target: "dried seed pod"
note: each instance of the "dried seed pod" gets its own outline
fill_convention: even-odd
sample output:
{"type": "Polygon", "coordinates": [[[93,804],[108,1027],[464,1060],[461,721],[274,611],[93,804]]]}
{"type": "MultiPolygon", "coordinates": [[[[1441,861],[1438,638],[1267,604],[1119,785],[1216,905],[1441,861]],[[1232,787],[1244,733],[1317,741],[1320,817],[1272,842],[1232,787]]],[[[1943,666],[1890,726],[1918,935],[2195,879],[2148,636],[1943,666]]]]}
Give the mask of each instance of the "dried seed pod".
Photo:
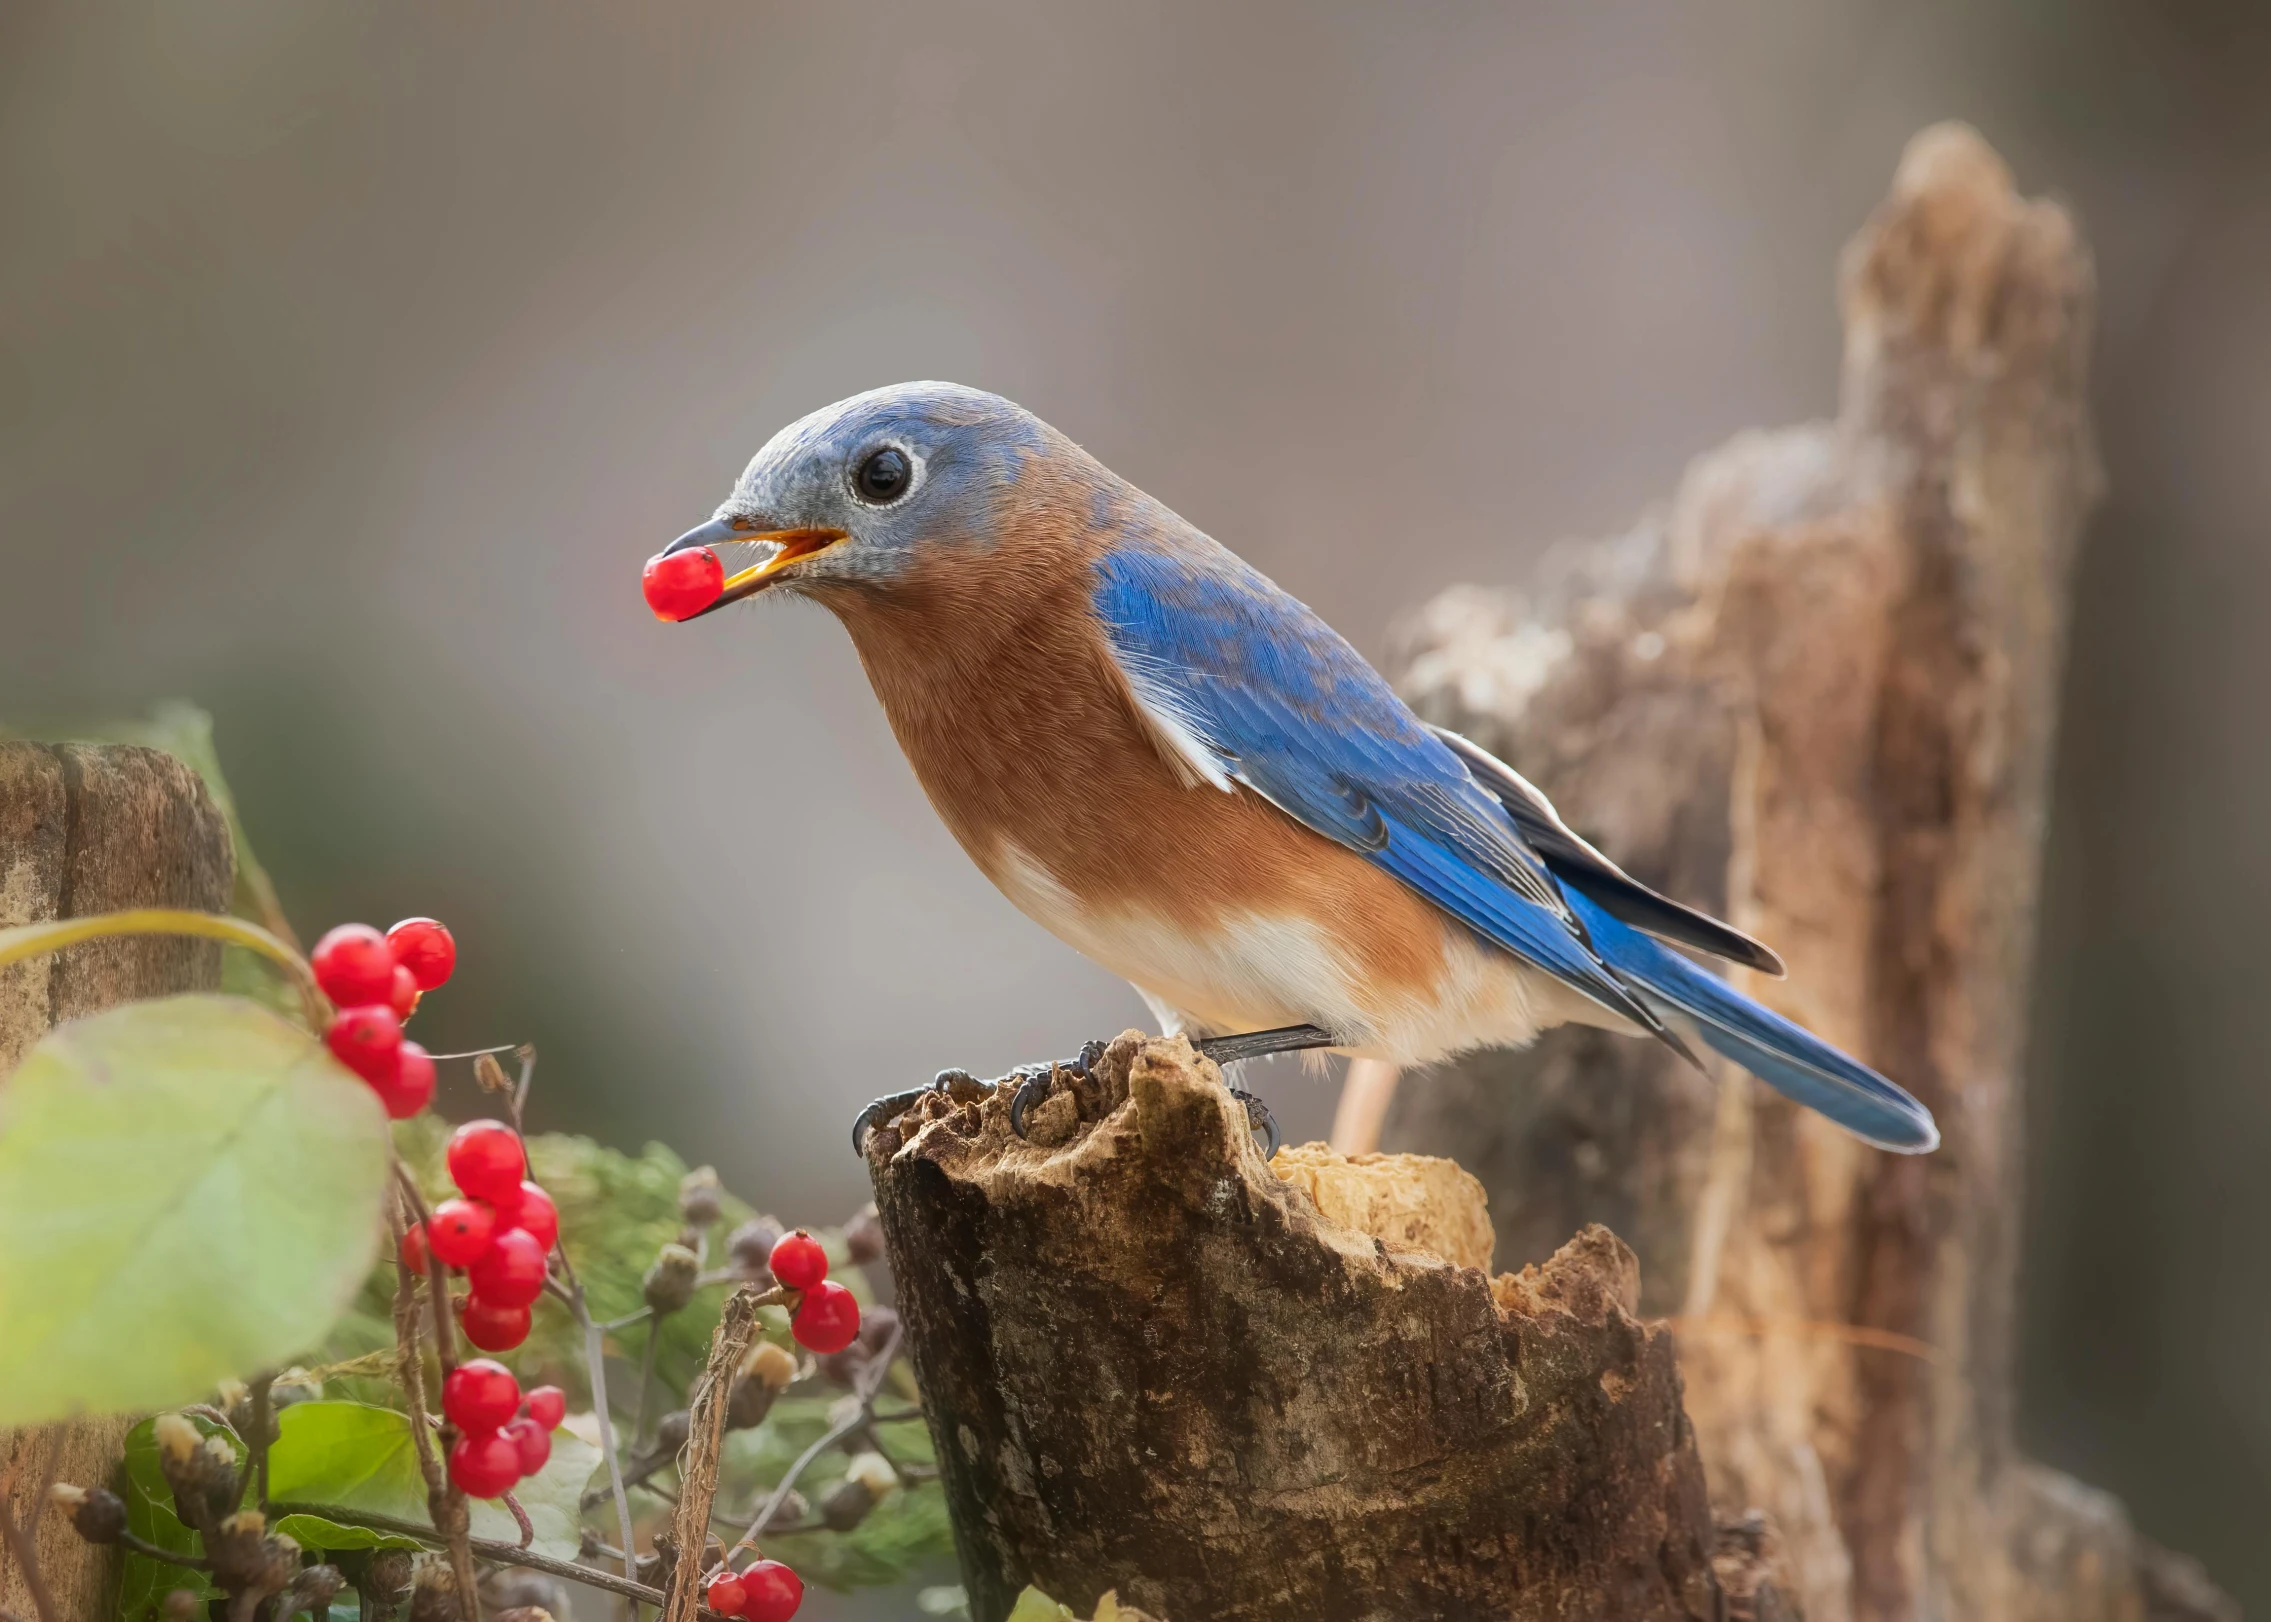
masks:
{"type": "Polygon", "coordinates": [[[685,1445],[690,1434],[690,1412],[682,1408],[667,1413],[658,1421],[655,1444],[656,1451],[674,1457],[685,1445]]]}
{"type": "Polygon", "coordinates": [[[884,1240],[877,1207],[870,1202],[845,1225],[844,1238],[849,1260],[855,1265],[865,1266],[882,1260],[884,1256],[884,1240]]]}
{"type": "Polygon", "coordinates": [[[796,1357],[777,1342],[766,1340],[757,1343],[743,1360],[740,1373],[758,1379],[776,1393],[793,1382],[797,1373],[796,1357]]]}
{"type": "Polygon", "coordinates": [[[643,1280],[643,1296],[646,1304],[659,1315],[668,1315],[683,1309],[692,1298],[700,1269],[699,1259],[692,1249],[679,1244],[667,1244],[662,1247],[643,1280]]]}
{"type": "Polygon", "coordinates": [[[480,1583],[483,1615],[497,1622],[506,1617],[543,1616],[564,1617],[572,1613],[566,1588],[559,1578],[546,1574],[512,1567],[499,1567],[485,1574],[480,1583]]]}
{"type": "Polygon", "coordinates": [[[863,1309],[859,1334],[858,1344],[871,1353],[879,1353],[895,1340],[900,1326],[900,1319],[895,1309],[887,1305],[878,1304],[863,1309]]]}
{"type": "Polygon", "coordinates": [[[769,1279],[768,1257],[785,1230],[770,1217],[757,1216],[744,1222],[734,1229],[728,1240],[728,1250],[735,1266],[744,1276],[756,1280],[769,1279]]]}
{"type": "Polygon", "coordinates": [[[187,1526],[203,1531],[211,1527],[233,1507],[238,1484],[237,1453],[223,1435],[204,1437],[184,1415],[174,1413],[159,1415],[152,1428],[159,1447],[161,1471],[175,1495],[177,1514],[187,1526]]]}
{"type": "Polygon", "coordinates": [[[727,1409],[727,1424],[730,1429],[750,1429],[762,1423],[774,1402],[777,1390],[757,1376],[745,1373],[735,1376],[729,1395],[727,1409]]]}
{"type": "Polygon", "coordinates": [[[901,1484],[897,1470],[884,1455],[871,1449],[853,1455],[846,1466],[846,1479],[861,1481],[878,1501],[901,1484]]]}
{"type": "Polygon", "coordinates": [[[277,1609],[278,1616],[288,1618],[305,1611],[320,1619],[328,1617],[331,1603],[344,1586],[344,1577],[336,1566],[326,1563],[302,1567],[290,1580],[277,1609]]]}
{"type": "Polygon", "coordinates": [[[267,1534],[265,1517],[257,1510],[244,1510],[225,1517],[205,1536],[206,1552],[211,1561],[215,1585],[232,1594],[248,1591],[260,1594],[275,1593],[290,1582],[298,1563],[299,1547],[288,1538],[272,1538],[267,1534]],[[289,1563],[282,1563],[280,1545],[289,1547],[289,1563]]]}
{"type": "Polygon", "coordinates": [[[475,1059],[474,1066],[475,1079],[484,1091],[499,1093],[509,1092],[514,1084],[495,1056],[491,1054],[481,1054],[475,1059]]]}
{"type": "Polygon", "coordinates": [[[847,1388],[853,1388],[871,1360],[867,1348],[856,1342],[838,1351],[821,1355],[817,1358],[818,1373],[830,1383],[847,1388]]]}
{"type": "Polygon", "coordinates": [[[381,1550],[373,1552],[364,1567],[357,1585],[362,1600],[363,1622],[380,1622],[391,1615],[409,1594],[413,1583],[415,1567],[414,1557],[405,1550],[381,1550]]]}
{"type": "Polygon", "coordinates": [[[87,1489],[58,1482],[50,1490],[51,1500],[60,1508],[75,1531],[88,1543],[107,1544],[117,1542],[127,1529],[126,1509],[122,1499],[106,1488],[87,1489]]]}
{"type": "Polygon", "coordinates": [[[418,1563],[413,1578],[409,1612],[410,1622],[459,1622],[463,1612],[454,1574],[446,1561],[438,1558],[427,1558],[418,1563]]]}
{"type": "Polygon", "coordinates": [[[680,1182],[678,1193],[679,1211],[684,1221],[697,1228],[706,1228],[719,1221],[721,1193],[718,1175],[713,1167],[705,1165],[692,1170],[680,1182]]]}
{"type": "Polygon", "coordinates": [[[848,1532],[857,1527],[875,1505],[876,1497],[864,1481],[846,1477],[823,1494],[820,1505],[822,1523],[835,1532],[848,1532]]]}
{"type": "Polygon", "coordinates": [[[531,1605],[502,1608],[486,1612],[493,1622],[555,1622],[554,1612],[544,1606],[531,1605]]]}

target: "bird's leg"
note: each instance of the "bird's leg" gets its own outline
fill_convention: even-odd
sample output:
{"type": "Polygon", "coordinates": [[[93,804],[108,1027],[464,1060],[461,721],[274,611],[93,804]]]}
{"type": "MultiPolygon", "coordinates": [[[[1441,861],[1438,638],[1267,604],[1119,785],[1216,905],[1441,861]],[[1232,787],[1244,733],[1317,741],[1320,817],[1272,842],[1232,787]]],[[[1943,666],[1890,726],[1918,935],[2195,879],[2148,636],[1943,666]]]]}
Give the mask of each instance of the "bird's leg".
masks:
{"type": "MultiPolygon", "coordinates": [[[[1221,1067],[1278,1053],[1333,1046],[1337,1038],[1316,1025],[1304,1024],[1262,1031],[1203,1039],[1195,1045],[1198,1051],[1221,1067]]],[[[1264,1159],[1273,1156],[1279,1144],[1279,1133],[1273,1116],[1260,1096],[1225,1081],[1230,1095],[1244,1106],[1250,1129],[1261,1134],[1265,1139],[1264,1159]]]]}

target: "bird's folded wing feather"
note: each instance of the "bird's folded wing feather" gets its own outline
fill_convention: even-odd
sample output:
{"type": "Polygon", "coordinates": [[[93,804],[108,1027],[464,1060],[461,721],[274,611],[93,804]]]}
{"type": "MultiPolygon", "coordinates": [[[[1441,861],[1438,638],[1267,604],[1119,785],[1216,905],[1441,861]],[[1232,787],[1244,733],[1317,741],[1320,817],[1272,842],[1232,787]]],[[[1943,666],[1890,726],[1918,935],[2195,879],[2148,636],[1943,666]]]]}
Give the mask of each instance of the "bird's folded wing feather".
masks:
{"type": "Polygon", "coordinates": [[[1478,784],[1460,758],[1411,713],[1367,662],[1307,608],[1227,553],[1121,549],[1098,561],[1094,603],[1109,649],[1164,749],[1192,781],[1250,789],[1314,831],[1360,854],[1481,935],[1648,1030],[1663,1032],[1658,1019],[1596,954],[1555,879],[1495,797],[1478,784]]]}

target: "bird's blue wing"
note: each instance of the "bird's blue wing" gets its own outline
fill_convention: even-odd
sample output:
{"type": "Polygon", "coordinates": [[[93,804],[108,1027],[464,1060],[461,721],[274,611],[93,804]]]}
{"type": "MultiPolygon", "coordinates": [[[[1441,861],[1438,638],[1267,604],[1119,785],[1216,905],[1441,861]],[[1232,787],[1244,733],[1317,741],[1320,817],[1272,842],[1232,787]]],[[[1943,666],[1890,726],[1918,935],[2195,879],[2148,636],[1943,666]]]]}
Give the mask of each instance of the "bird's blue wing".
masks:
{"type": "Polygon", "coordinates": [[[1593,951],[1564,894],[1497,800],[1477,784],[1463,763],[1399,701],[1374,669],[1308,609],[1225,551],[1201,555],[1128,548],[1099,560],[1094,604],[1109,646],[1140,702],[1198,776],[1222,785],[1244,784],[1305,825],[1366,857],[1490,941],[1542,968],[1645,1029],[1663,1030],[1656,1016],[1593,951]]]}

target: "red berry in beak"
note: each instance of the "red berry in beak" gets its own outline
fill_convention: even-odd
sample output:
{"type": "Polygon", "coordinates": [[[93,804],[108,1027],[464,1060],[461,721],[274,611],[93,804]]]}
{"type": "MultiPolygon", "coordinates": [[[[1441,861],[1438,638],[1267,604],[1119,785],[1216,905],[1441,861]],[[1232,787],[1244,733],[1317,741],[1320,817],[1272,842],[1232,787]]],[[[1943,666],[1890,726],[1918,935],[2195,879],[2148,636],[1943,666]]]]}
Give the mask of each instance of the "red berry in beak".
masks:
{"type": "Polygon", "coordinates": [[[460,1316],[460,1323],[468,1341],[481,1350],[493,1352],[512,1349],[525,1341],[530,1331],[532,1314],[529,1305],[505,1306],[476,1297],[467,1302],[460,1316]]]}
{"type": "Polygon", "coordinates": [[[857,1338],[860,1324],[859,1306],[851,1291],[842,1285],[824,1280],[807,1290],[792,1319],[792,1334],[797,1341],[813,1351],[824,1355],[841,1351],[857,1338]]]}
{"type": "Polygon", "coordinates": [[[427,1241],[433,1253],[449,1267],[467,1267],[487,1253],[495,1236],[497,1227],[494,1211],[484,1202],[460,1198],[443,1202],[433,1211],[427,1241]]]}
{"type": "Polygon", "coordinates": [[[431,918],[415,917],[400,921],[389,930],[386,937],[399,964],[409,969],[419,990],[428,991],[438,988],[451,977],[456,959],[454,938],[445,926],[431,918]]]}
{"type": "Polygon", "coordinates": [[[331,1052],[344,1066],[376,1087],[393,1083],[398,1069],[402,1044],[400,1021],[390,1007],[374,1004],[341,1009],[325,1033],[325,1041],[331,1052]]]}
{"type": "Polygon", "coordinates": [[[823,1247],[804,1230],[800,1229],[779,1239],[770,1253],[768,1266],[779,1283],[792,1289],[808,1289],[825,1278],[828,1271],[828,1261],[823,1247]]]}
{"type": "Polygon", "coordinates": [[[516,1204],[526,1168],[521,1142],[511,1128],[496,1120],[475,1120],[460,1126],[450,1140],[446,1155],[449,1174],[463,1193],[507,1207],[516,1204]]]}
{"type": "Polygon", "coordinates": [[[725,576],[723,566],[716,554],[706,546],[654,556],[647,561],[641,577],[646,601],[657,617],[666,621],[681,621],[712,605],[722,592],[725,576]]]}
{"type": "Polygon", "coordinates": [[[342,1008],[390,1001],[396,964],[395,953],[387,938],[369,925],[355,923],[339,925],[321,937],[310,957],[310,964],[323,993],[342,1008]]]}

